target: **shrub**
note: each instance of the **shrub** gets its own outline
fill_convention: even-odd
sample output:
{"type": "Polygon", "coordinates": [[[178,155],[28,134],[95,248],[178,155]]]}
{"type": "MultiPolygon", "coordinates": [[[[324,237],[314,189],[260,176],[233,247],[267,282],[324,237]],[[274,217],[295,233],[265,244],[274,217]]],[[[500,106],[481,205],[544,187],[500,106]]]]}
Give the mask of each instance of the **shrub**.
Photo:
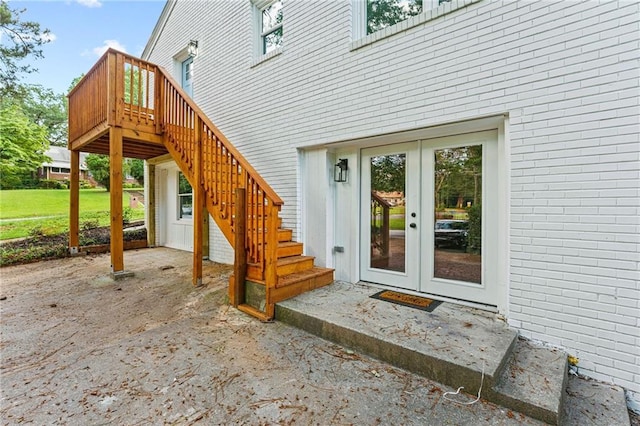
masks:
{"type": "Polygon", "coordinates": [[[480,204],[476,204],[467,210],[469,219],[468,220],[469,224],[468,231],[468,239],[467,252],[475,254],[481,254],[482,236],[481,232],[482,228],[481,220],[482,212],[482,208],[480,204]]]}
{"type": "Polygon", "coordinates": [[[68,183],[65,181],[61,181],[48,179],[44,179],[39,182],[38,187],[42,189],[68,189],[68,183]]]}

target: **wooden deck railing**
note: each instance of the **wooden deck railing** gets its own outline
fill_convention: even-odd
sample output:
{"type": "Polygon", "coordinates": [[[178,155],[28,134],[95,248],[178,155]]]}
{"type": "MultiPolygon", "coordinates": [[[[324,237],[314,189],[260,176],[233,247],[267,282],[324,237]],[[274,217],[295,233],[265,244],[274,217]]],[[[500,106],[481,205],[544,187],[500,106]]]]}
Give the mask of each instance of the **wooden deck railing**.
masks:
{"type": "Polygon", "coordinates": [[[161,67],[114,50],[110,48],[97,63],[69,94],[70,111],[74,114],[70,117],[69,134],[70,147],[75,141],[109,126],[117,126],[143,132],[162,134],[165,146],[193,187],[203,184],[206,207],[232,246],[236,227],[234,209],[236,188],[246,188],[246,240],[247,262],[262,270],[265,281],[276,282],[278,214],[283,201],[181,88],[179,84],[161,67]],[[86,102],[93,98],[96,102],[86,102]]]}

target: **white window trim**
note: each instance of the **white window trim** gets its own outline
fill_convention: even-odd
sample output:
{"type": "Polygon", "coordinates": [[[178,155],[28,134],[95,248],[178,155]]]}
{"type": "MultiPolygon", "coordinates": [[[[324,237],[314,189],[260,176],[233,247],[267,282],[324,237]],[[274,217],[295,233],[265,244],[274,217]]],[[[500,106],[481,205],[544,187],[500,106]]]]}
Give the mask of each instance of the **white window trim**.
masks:
{"type": "MultiPolygon", "coordinates": [[[[183,173],[178,169],[176,176],[177,177],[176,182],[177,206],[177,214],[176,221],[180,222],[181,221],[185,221],[192,222],[193,218],[193,210],[191,215],[187,216],[181,216],[181,210],[182,206],[181,201],[182,197],[191,196],[192,204],[193,209],[193,188],[191,193],[180,193],[180,175],[183,173]]],[[[185,178],[186,180],[186,175],[185,178]]]]}
{"type": "Polygon", "coordinates": [[[252,30],[254,43],[253,51],[253,58],[250,67],[254,67],[283,53],[283,48],[279,47],[267,53],[262,53],[263,45],[263,37],[279,28],[283,28],[284,22],[272,27],[269,31],[265,32],[262,31],[262,11],[278,0],[252,0],[253,12],[253,26],[252,30]]]}
{"type": "Polygon", "coordinates": [[[438,5],[438,0],[425,0],[425,6],[431,4],[432,8],[410,18],[371,34],[366,35],[366,0],[352,0],[353,13],[352,32],[352,41],[350,47],[351,51],[358,49],[430,21],[482,0],[454,0],[438,5]]]}

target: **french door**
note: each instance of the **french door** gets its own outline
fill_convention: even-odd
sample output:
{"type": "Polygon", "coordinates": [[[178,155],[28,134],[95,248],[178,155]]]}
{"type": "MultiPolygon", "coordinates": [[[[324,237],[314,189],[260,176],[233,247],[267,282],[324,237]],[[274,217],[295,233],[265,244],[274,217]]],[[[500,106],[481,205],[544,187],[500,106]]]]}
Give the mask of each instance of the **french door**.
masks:
{"type": "Polygon", "coordinates": [[[483,132],[362,149],[361,154],[361,255],[360,274],[362,280],[429,294],[493,305],[497,304],[497,244],[498,226],[496,213],[498,206],[497,157],[497,131],[483,132]]]}

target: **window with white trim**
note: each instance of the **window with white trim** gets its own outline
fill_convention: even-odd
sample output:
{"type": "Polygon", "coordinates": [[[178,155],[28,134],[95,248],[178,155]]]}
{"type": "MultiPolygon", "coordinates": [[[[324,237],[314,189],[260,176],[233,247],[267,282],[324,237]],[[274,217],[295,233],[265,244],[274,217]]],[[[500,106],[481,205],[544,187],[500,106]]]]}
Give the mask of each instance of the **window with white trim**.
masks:
{"type": "Polygon", "coordinates": [[[283,0],[263,0],[254,2],[257,27],[257,49],[258,56],[266,55],[272,52],[276,51],[282,47],[283,29],[283,0]]]}
{"type": "Polygon", "coordinates": [[[193,195],[192,188],[189,182],[182,172],[178,172],[178,219],[191,219],[193,216],[192,208],[193,206],[193,195]]]}
{"type": "Polygon", "coordinates": [[[354,33],[356,39],[362,37],[372,34],[418,15],[426,11],[436,8],[442,4],[452,0],[354,0],[354,33]]]}

